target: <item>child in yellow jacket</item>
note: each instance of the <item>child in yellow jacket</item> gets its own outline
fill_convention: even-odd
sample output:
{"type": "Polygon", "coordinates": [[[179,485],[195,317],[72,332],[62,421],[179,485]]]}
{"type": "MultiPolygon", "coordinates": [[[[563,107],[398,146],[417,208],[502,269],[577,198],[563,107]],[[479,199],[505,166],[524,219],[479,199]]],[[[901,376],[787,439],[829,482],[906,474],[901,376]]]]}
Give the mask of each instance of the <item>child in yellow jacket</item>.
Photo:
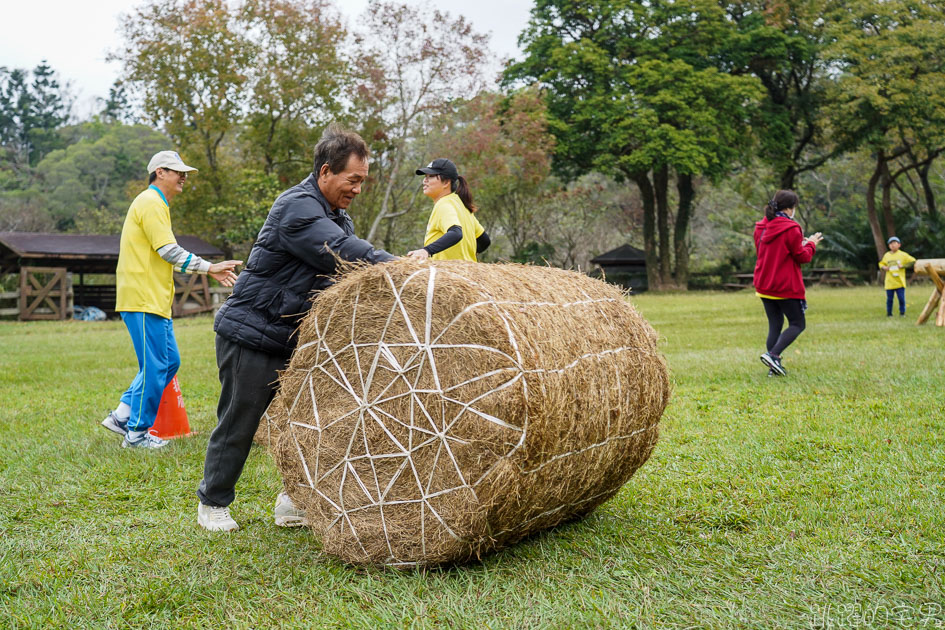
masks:
{"type": "Polygon", "coordinates": [[[879,267],[886,272],[885,277],[885,288],[887,296],[886,308],[888,317],[892,317],[892,311],[894,295],[898,297],[900,316],[904,316],[906,308],[905,303],[905,288],[906,284],[905,267],[912,265],[917,260],[907,253],[900,250],[901,244],[899,237],[893,236],[888,239],[887,244],[889,248],[879,263],[879,267]]]}

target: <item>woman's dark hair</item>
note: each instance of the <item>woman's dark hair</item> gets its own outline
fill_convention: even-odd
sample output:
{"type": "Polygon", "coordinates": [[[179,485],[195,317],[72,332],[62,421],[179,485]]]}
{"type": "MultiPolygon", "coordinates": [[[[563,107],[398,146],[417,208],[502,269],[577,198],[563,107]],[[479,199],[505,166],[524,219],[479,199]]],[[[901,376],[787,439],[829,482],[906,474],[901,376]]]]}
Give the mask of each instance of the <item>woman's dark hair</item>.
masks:
{"type": "Polygon", "coordinates": [[[773,220],[777,212],[786,210],[791,208],[795,208],[798,204],[798,196],[793,190],[779,190],[774,196],[772,200],[767,203],[764,209],[765,217],[769,220],[773,220]]]}
{"type": "Polygon", "coordinates": [[[457,179],[451,181],[451,191],[456,193],[467,209],[471,212],[475,213],[478,209],[474,202],[467,180],[462,176],[458,176],[457,179]]]}
{"type": "Polygon", "coordinates": [[[337,174],[344,170],[352,153],[362,160],[366,160],[368,156],[368,148],[366,143],[357,133],[343,129],[340,125],[333,123],[327,127],[315,148],[314,155],[313,173],[318,178],[321,167],[327,164],[331,173],[337,174]]]}
{"type": "Polygon", "coordinates": [[[149,185],[153,183],[156,179],[157,175],[155,170],[154,172],[150,173],[148,183],[149,185]]]}

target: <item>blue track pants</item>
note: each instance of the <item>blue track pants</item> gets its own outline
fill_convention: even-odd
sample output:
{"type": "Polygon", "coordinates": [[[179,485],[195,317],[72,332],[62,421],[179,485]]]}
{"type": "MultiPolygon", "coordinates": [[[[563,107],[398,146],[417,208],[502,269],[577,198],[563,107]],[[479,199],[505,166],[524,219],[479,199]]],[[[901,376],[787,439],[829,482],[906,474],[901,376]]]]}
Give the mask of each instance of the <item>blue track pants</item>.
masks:
{"type": "Polygon", "coordinates": [[[132,407],[128,427],[128,431],[143,431],[151,428],[155,422],[158,409],[163,392],[175,375],[180,365],[180,356],[174,333],[172,320],[151,313],[135,312],[119,312],[131,336],[138,362],[139,370],[131,384],[120,400],[132,407]]]}

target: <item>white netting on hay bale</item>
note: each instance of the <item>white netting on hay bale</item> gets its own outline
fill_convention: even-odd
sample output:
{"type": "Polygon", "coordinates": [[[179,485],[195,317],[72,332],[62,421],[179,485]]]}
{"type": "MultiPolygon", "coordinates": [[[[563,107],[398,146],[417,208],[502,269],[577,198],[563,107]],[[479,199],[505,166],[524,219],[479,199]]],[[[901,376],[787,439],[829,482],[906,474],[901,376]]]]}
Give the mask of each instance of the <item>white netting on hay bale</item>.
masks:
{"type": "Polygon", "coordinates": [[[541,267],[443,262],[426,264],[403,261],[355,270],[319,297],[300,329],[298,346],[259,432],[267,436],[290,497],[306,511],[326,551],[350,562],[408,566],[461,561],[508,544],[532,532],[587,513],[615,493],[649,455],[657,440],[659,420],[669,395],[667,370],[657,349],[655,333],[616,288],[576,273],[541,267]]]}

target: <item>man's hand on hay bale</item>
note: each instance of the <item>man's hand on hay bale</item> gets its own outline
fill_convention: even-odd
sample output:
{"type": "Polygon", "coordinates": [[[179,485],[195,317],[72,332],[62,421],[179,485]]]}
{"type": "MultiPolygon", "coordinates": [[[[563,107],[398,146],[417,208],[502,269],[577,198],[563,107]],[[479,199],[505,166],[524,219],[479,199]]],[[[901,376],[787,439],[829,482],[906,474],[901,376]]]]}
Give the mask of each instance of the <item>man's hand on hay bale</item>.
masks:
{"type": "Polygon", "coordinates": [[[421,248],[421,249],[411,251],[407,253],[407,257],[420,261],[423,261],[429,258],[430,254],[426,249],[421,248]]]}

